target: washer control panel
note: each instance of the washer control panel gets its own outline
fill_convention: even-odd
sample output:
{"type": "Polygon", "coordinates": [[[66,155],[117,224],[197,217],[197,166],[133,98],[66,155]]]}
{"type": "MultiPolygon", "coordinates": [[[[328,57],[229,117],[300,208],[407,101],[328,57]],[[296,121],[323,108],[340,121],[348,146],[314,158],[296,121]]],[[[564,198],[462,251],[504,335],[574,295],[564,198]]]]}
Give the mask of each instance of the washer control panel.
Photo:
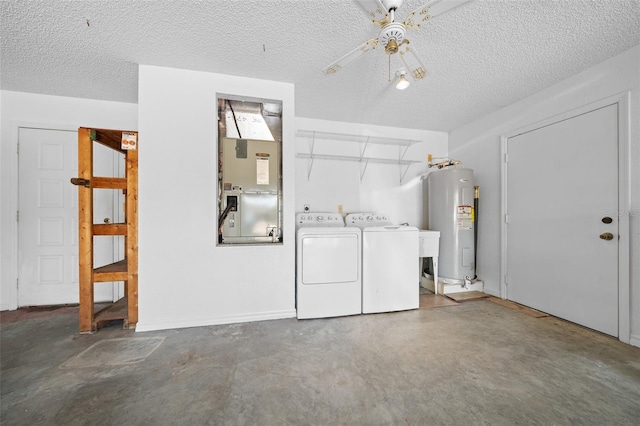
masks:
{"type": "Polygon", "coordinates": [[[344,220],[341,214],[337,213],[298,213],[296,216],[296,227],[345,227],[344,220]]]}

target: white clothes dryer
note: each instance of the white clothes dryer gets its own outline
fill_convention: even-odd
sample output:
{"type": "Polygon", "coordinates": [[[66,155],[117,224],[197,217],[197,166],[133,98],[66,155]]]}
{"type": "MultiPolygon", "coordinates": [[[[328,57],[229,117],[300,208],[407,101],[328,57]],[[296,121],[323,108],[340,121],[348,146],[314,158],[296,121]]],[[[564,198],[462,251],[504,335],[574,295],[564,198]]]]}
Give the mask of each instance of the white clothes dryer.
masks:
{"type": "Polygon", "coordinates": [[[362,297],[361,278],[361,230],[357,228],[345,228],[343,216],[333,213],[298,213],[296,217],[296,299],[297,319],[333,317],[360,314],[362,297]]]}
{"type": "Polygon", "coordinates": [[[419,308],[419,281],[415,275],[419,267],[419,232],[416,227],[399,225],[393,225],[386,215],[367,213],[347,214],[345,219],[347,227],[356,227],[362,229],[362,313],[369,313],[388,312],[415,309],[419,308]]]}

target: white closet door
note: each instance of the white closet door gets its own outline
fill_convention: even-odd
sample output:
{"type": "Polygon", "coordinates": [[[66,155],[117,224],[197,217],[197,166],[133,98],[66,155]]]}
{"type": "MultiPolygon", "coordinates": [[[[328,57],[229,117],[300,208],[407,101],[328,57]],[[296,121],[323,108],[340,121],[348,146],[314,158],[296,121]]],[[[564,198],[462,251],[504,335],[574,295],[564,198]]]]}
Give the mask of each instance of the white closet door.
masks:
{"type": "MultiPolygon", "coordinates": [[[[18,234],[19,269],[18,288],[18,306],[54,305],[79,302],[78,257],[78,217],[77,188],[70,183],[70,179],[77,176],[77,131],[20,128],[19,137],[19,211],[18,234]]],[[[97,266],[114,262],[114,238],[104,238],[98,245],[95,262],[97,266]]],[[[95,201],[96,214],[106,217],[113,216],[113,196],[104,196],[95,201]]],[[[96,287],[95,297],[97,301],[112,301],[114,288],[112,284],[102,284],[96,287]]],[[[113,155],[100,156],[99,169],[113,172],[113,155]]]]}

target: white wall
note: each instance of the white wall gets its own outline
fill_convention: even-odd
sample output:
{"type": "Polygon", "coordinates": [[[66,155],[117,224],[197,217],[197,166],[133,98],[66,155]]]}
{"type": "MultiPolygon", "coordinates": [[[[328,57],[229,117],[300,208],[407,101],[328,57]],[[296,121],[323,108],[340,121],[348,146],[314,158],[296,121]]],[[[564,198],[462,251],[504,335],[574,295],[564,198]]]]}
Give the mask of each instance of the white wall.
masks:
{"type": "MultiPolygon", "coordinates": [[[[519,102],[493,113],[452,132],[449,141],[450,156],[464,161],[465,165],[474,169],[477,182],[481,187],[478,262],[478,275],[484,280],[486,293],[500,295],[501,213],[501,147],[500,137],[517,129],[620,93],[630,91],[630,172],[628,177],[631,197],[629,217],[631,295],[630,304],[631,316],[630,323],[632,344],[640,347],[640,49],[640,45],[589,69],[519,102]]],[[[597,164],[593,171],[597,174],[597,164]]]]}
{"type": "Polygon", "coordinates": [[[138,331],[291,317],[295,316],[295,249],[294,226],[295,166],[294,137],[294,88],[292,84],[215,74],[142,65],[139,74],[139,317],[138,331]],[[283,104],[283,172],[284,244],[256,246],[216,246],[217,238],[216,190],[217,184],[217,111],[216,97],[217,93],[252,98],[281,100],[283,104]]]}
{"type": "Polygon", "coordinates": [[[137,105],[133,104],[52,96],[6,91],[0,91],[1,132],[0,165],[1,172],[0,223],[0,278],[0,310],[16,309],[18,305],[17,292],[17,234],[18,230],[16,220],[18,185],[17,155],[18,129],[22,127],[73,130],[79,127],[91,127],[135,130],[137,126],[137,105]]]}
{"type": "MultiPolygon", "coordinates": [[[[306,118],[296,118],[297,130],[418,141],[408,148],[402,159],[422,161],[408,167],[391,164],[370,163],[365,167],[364,163],[345,161],[316,159],[296,158],[296,212],[302,212],[306,203],[315,212],[338,212],[338,205],[342,205],[344,213],[368,211],[388,214],[393,223],[407,223],[424,229],[421,175],[428,173],[427,156],[432,153],[434,157],[447,155],[448,133],[440,132],[330,121],[306,118]]],[[[367,157],[398,159],[405,147],[397,145],[382,145],[368,144],[365,149],[364,143],[317,137],[313,138],[306,136],[296,138],[296,153],[311,153],[311,144],[315,154],[359,156],[364,148],[367,157]]]]}

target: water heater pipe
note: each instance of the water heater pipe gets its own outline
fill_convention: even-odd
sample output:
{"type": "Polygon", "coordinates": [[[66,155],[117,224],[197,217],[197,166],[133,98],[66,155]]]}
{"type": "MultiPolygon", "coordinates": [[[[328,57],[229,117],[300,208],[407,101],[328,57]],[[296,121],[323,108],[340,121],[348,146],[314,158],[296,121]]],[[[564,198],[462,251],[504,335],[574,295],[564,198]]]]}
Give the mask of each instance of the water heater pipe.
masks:
{"type": "Polygon", "coordinates": [[[478,212],[480,193],[480,186],[474,186],[474,267],[475,275],[473,279],[477,279],[477,256],[478,234],[478,212]]]}
{"type": "Polygon", "coordinates": [[[443,161],[437,162],[436,163],[432,162],[432,158],[429,154],[428,165],[429,168],[436,167],[439,169],[442,169],[451,166],[457,166],[461,164],[462,164],[462,162],[458,160],[448,159],[444,159],[443,161]]]}

